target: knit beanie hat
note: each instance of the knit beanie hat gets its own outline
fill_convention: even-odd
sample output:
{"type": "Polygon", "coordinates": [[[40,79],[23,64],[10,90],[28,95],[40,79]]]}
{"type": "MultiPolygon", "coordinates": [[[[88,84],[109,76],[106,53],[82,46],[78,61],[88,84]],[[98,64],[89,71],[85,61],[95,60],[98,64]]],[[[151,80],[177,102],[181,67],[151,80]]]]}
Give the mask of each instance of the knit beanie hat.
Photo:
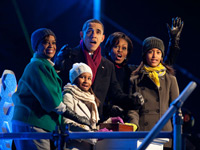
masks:
{"type": "Polygon", "coordinates": [[[31,42],[32,48],[34,52],[37,51],[38,44],[46,37],[44,36],[52,35],[56,38],[55,34],[49,29],[45,28],[41,28],[36,30],[32,33],[31,38],[31,42]]]}
{"type": "Polygon", "coordinates": [[[93,74],[91,69],[87,64],[80,62],[82,63],[74,63],[72,68],[69,72],[69,79],[72,84],[76,78],[81,74],[87,72],[91,74],[93,78],[93,74]]]}
{"type": "Polygon", "coordinates": [[[157,49],[161,50],[162,54],[162,57],[164,57],[164,51],[165,49],[164,44],[162,40],[156,37],[151,36],[151,37],[146,38],[143,42],[142,47],[142,55],[143,57],[145,53],[149,50],[153,48],[159,48],[157,49]]]}

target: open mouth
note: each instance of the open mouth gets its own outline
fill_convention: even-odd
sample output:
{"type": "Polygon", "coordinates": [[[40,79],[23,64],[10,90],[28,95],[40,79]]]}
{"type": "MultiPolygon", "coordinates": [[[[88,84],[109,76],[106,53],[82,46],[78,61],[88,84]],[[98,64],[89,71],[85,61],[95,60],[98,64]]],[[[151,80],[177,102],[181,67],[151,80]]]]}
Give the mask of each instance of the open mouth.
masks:
{"type": "Polygon", "coordinates": [[[89,86],[85,84],[81,85],[84,87],[88,87],[89,86]]]}
{"type": "Polygon", "coordinates": [[[96,41],[91,41],[90,43],[94,44],[98,43],[96,41]]]}
{"type": "Polygon", "coordinates": [[[122,57],[122,55],[121,54],[117,54],[117,57],[122,57]]]}
{"type": "Polygon", "coordinates": [[[118,54],[116,55],[117,59],[121,59],[122,57],[122,55],[120,54],[118,54]]]}

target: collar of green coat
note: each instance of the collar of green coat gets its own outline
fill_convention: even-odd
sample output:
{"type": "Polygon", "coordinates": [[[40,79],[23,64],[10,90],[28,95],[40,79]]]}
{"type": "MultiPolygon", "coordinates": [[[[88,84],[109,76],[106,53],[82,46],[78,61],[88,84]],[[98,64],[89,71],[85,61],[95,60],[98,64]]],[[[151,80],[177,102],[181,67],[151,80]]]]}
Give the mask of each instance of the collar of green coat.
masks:
{"type": "Polygon", "coordinates": [[[31,62],[38,61],[42,63],[43,63],[51,68],[52,68],[53,72],[54,72],[54,76],[56,76],[59,80],[60,85],[62,86],[62,81],[58,75],[54,67],[54,63],[51,61],[47,60],[47,59],[42,57],[39,55],[35,53],[34,54],[32,58],[31,57],[31,62]]]}
{"type": "Polygon", "coordinates": [[[32,56],[31,62],[35,61],[38,60],[36,61],[41,61],[47,64],[52,66],[53,68],[54,64],[53,62],[48,60],[45,58],[44,58],[36,53],[34,53],[33,58],[32,56]]]}

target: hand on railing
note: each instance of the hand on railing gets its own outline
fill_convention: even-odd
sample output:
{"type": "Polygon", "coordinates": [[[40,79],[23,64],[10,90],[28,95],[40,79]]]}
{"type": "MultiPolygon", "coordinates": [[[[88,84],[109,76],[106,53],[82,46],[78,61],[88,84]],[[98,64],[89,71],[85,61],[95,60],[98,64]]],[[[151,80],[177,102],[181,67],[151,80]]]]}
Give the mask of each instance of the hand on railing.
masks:
{"type": "Polygon", "coordinates": [[[124,124],[124,122],[122,118],[120,117],[111,117],[112,124],[113,123],[120,123],[124,124]]]}

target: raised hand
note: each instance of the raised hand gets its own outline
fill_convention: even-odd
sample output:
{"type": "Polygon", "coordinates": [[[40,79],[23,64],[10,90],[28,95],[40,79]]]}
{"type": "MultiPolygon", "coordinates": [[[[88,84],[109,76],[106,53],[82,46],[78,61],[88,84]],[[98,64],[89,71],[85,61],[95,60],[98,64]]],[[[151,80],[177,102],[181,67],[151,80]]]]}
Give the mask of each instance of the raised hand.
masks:
{"type": "Polygon", "coordinates": [[[172,23],[171,28],[168,23],[167,25],[169,37],[171,42],[179,42],[181,33],[184,25],[184,22],[180,20],[182,19],[179,17],[175,17],[177,18],[172,18],[172,23]]]}

